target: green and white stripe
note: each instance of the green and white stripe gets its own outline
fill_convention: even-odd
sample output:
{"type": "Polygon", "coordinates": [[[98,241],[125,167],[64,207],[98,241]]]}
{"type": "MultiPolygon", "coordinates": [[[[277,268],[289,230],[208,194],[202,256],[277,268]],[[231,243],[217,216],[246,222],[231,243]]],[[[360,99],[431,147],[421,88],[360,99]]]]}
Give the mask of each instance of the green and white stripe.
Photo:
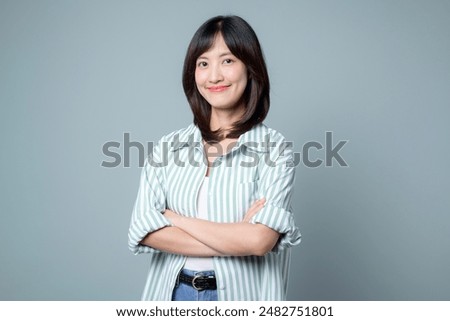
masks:
{"type": "MultiPolygon", "coordinates": [[[[291,206],[291,199],[294,183],[294,171],[292,146],[287,145],[282,135],[261,123],[239,137],[236,145],[229,153],[216,159],[210,173],[208,195],[208,212],[209,220],[217,222],[240,222],[249,207],[256,199],[266,197],[265,207],[253,217],[252,222],[264,224],[279,232],[282,236],[273,250],[263,257],[250,256],[246,257],[214,257],[214,263],[218,285],[218,300],[285,300],[286,296],[290,257],[290,247],[299,243],[301,237],[294,221],[291,206]]],[[[167,253],[138,244],[147,234],[171,224],[162,214],[167,207],[183,215],[195,217],[197,210],[197,195],[207,169],[200,131],[194,124],[165,136],[156,144],[142,171],[139,190],[132,215],[129,231],[129,248],[134,254],[145,253],[150,254],[150,268],[142,300],[170,300],[177,276],[185,261],[185,257],[167,253]]]]}

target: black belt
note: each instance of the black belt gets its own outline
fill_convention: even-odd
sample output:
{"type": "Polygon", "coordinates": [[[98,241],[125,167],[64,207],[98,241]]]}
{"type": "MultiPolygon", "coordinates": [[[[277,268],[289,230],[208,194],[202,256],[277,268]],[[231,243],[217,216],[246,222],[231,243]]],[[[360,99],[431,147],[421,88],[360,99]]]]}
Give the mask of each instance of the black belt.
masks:
{"type": "Polygon", "coordinates": [[[179,275],[179,281],[186,284],[190,285],[195,289],[198,291],[207,290],[213,290],[217,289],[216,280],[215,275],[205,276],[200,273],[194,276],[185,275],[182,271],[179,275]]]}

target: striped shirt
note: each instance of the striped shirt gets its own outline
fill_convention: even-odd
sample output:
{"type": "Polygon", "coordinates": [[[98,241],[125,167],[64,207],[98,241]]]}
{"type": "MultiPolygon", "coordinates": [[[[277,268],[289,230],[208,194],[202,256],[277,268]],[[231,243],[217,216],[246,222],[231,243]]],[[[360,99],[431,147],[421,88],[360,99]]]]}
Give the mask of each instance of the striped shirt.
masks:
{"type": "MultiPolygon", "coordinates": [[[[210,171],[208,191],[208,220],[223,223],[240,222],[251,204],[256,200],[264,197],[266,201],[265,206],[251,219],[251,223],[261,223],[280,233],[280,237],[274,248],[265,256],[236,256],[214,257],[213,261],[217,280],[218,300],[286,300],[290,257],[290,247],[299,243],[301,236],[295,224],[291,206],[291,199],[294,183],[295,170],[293,158],[292,144],[288,144],[281,134],[263,124],[259,124],[240,136],[235,146],[226,154],[216,158],[210,171]]],[[[207,169],[207,159],[203,148],[201,132],[196,125],[192,124],[186,128],[171,133],[163,137],[154,147],[146,161],[141,176],[139,190],[133,211],[128,236],[130,249],[134,254],[145,253],[150,254],[150,266],[142,300],[171,300],[178,274],[184,264],[186,256],[164,252],[139,243],[147,234],[172,224],[162,214],[168,208],[179,214],[195,218],[197,211],[197,196],[207,169]]]]}

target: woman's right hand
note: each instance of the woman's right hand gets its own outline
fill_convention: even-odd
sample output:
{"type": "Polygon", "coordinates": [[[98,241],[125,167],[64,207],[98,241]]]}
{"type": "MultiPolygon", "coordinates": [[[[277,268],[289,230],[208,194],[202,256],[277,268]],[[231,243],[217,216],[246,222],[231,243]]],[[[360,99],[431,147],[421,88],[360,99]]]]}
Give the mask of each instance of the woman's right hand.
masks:
{"type": "Polygon", "coordinates": [[[260,210],[264,207],[265,201],[266,201],[265,198],[261,198],[261,199],[255,201],[248,210],[245,215],[242,221],[245,222],[250,222],[251,218],[260,210]]]}

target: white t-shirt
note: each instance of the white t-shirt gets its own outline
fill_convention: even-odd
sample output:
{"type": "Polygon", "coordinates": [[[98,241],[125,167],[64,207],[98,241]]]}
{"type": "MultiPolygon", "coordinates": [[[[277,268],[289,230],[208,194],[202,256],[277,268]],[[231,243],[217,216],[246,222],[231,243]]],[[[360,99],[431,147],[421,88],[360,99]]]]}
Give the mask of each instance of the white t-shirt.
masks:
{"type": "MultiPolygon", "coordinates": [[[[209,177],[205,176],[201,186],[198,194],[197,205],[198,212],[197,218],[208,220],[208,189],[209,177]]],[[[184,268],[195,271],[207,271],[214,270],[213,260],[212,257],[187,257],[184,268]]]]}

